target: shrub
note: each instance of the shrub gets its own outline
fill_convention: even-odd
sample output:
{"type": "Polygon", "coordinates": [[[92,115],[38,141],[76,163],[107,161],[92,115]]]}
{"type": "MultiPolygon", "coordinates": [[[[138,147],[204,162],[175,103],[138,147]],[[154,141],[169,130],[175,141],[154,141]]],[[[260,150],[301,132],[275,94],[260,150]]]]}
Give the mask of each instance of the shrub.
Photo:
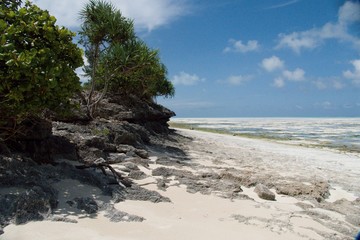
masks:
{"type": "Polygon", "coordinates": [[[40,116],[45,109],[50,109],[56,112],[60,112],[68,110],[71,106],[69,98],[81,87],[79,79],[74,70],[83,64],[82,55],[82,51],[71,41],[75,34],[65,28],[56,25],[56,18],[52,16],[46,11],[27,1],[23,6],[19,0],[3,0],[0,9],[0,105],[0,138],[8,126],[12,126],[20,122],[30,116],[40,116]]]}

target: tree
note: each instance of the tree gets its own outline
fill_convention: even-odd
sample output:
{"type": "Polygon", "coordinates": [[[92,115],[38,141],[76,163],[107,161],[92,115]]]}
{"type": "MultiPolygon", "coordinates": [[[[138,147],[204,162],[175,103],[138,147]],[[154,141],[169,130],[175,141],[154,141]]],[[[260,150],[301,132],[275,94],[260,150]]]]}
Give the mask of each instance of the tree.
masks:
{"type": "Polygon", "coordinates": [[[164,64],[161,63],[159,56],[159,51],[151,49],[142,41],[138,39],[131,41],[129,41],[122,45],[116,45],[110,49],[110,51],[103,57],[103,64],[112,68],[113,78],[109,84],[109,91],[113,93],[132,94],[144,99],[149,100],[156,96],[174,96],[174,89],[172,84],[167,79],[167,70],[164,64]]]}
{"type": "Polygon", "coordinates": [[[134,30],[133,22],[122,16],[120,11],[111,4],[103,1],[91,0],[80,13],[81,19],[83,20],[82,29],[80,33],[81,41],[85,48],[85,53],[89,61],[89,65],[85,67],[85,71],[90,77],[90,89],[87,99],[87,104],[89,116],[93,116],[97,104],[108,92],[112,94],[134,94],[138,96],[149,100],[157,96],[174,96],[174,87],[167,79],[167,71],[165,66],[161,63],[158,51],[151,49],[135,35],[134,30]],[[96,90],[102,92],[95,97],[94,94],[96,90]]]}
{"type": "Polygon", "coordinates": [[[90,0],[88,4],[85,5],[84,9],[80,12],[80,16],[83,21],[80,33],[81,38],[80,43],[84,45],[85,49],[85,53],[89,62],[89,66],[85,66],[85,71],[90,78],[90,91],[87,97],[87,108],[89,117],[93,117],[94,112],[97,104],[107,92],[110,75],[110,69],[105,67],[101,68],[99,64],[101,58],[115,42],[119,44],[123,44],[127,41],[135,37],[134,32],[133,23],[122,16],[120,11],[116,10],[113,5],[104,1],[100,1],[90,0]],[[103,93],[95,99],[93,95],[95,90],[97,90],[97,82],[102,82],[103,93]]]}
{"type": "Polygon", "coordinates": [[[22,7],[21,0],[2,0],[0,8],[0,101],[0,136],[6,134],[6,130],[9,125],[14,125],[22,121],[29,116],[40,116],[45,109],[50,109],[56,112],[65,111],[71,107],[70,99],[76,91],[79,91],[81,87],[79,79],[74,70],[83,65],[82,55],[82,51],[71,41],[75,34],[65,28],[56,25],[56,18],[28,1],[22,7]]]}

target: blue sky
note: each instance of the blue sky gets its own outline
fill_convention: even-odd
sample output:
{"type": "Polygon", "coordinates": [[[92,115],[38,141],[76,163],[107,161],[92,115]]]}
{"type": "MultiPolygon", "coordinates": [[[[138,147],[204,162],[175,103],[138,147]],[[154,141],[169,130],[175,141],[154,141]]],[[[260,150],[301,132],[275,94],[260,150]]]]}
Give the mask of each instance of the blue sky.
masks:
{"type": "MultiPolygon", "coordinates": [[[[171,99],[157,98],[158,102],[175,111],[178,117],[360,117],[360,1],[319,0],[133,0],[112,0],[111,2],[122,11],[124,15],[133,19],[139,36],[145,40],[152,48],[159,48],[162,60],[168,69],[170,79],[176,87],[176,96],[171,99]]],[[[44,0],[33,0],[41,7],[47,9],[58,18],[58,23],[76,31],[79,25],[77,14],[86,1],[82,0],[77,1],[61,0],[52,1],[44,0]]]]}

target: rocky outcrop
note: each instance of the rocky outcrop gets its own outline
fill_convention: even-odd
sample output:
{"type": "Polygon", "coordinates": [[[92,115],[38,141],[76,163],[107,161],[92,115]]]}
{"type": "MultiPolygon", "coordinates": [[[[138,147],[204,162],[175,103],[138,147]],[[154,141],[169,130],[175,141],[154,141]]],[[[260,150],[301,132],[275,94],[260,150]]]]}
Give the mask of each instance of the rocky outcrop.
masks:
{"type": "Polygon", "coordinates": [[[288,195],[294,197],[299,197],[315,199],[319,202],[321,202],[325,199],[330,195],[329,191],[329,187],[330,187],[328,182],[320,181],[315,181],[311,184],[306,184],[299,182],[290,182],[292,183],[285,182],[281,182],[277,184],[276,188],[276,192],[279,194],[288,195]]]}
{"type": "Polygon", "coordinates": [[[127,188],[115,183],[115,176],[109,173],[105,175],[98,169],[80,169],[68,162],[59,162],[55,165],[39,165],[30,159],[20,155],[9,157],[4,157],[0,155],[0,187],[2,190],[0,193],[0,228],[4,227],[10,223],[21,224],[31,221],[37,221],[46,219],[56,221],[71,221],[69,219],[56,215],[56,210],[58,206],[59,194],[58,190],[54,187],[54,183],[69,179],[78,181],[82,184],[91,185],[94,189],[98,189],[103,195],[108,196],[111,201],[107,202],[102,202],[88,196],[74,198],[68,201],[67,205],[88,214],[98,214],[99,211],[105,211],[105,215],[109,217],[111,221],[140,221],[144,220],[143,218],[118,211],[114,208],[113,204],[121,201],[128,200],[150,201],[155,203],[162,202],[169,202],[170,200],[157,192],[151,191],[134,184],[127,188]]]}
{"type": "Polygon", "coordinates": [[[146,149],[152,139],[163,139],[169,131],[167,123],[175,113],[153,102],[144,101],[133,96],[112,96],[104,99],[99,103],[94,119],[90,119],[87,115],[83,105],[70,116],[64,117],[56,116],[49,112],[48,116],[51,121],[36,118],[28,119],[22,122],[17,133],[5,141],[0,141],[0,188],[7,189],[14,187],[22,191],[15,193],[0,193],[0,235],[3,227],[10,223],[21,224],[30,221],[48,219],[56,221],[73,221],[64,217],[53,215],[58,203],[58,193],[52,185],[57,182],[66,179],[73,179],[100,189],[104,195],[111,196],[111,202],[101,202],[91,197],[78,197],[67,201],[68,206],[89,214],[96,214],[100,211],[105,211],[107,216],[113,221],[143,221],[143,218],[118,211],[114,208],[113,203],[128,199],[155,202],[167,202],[171,200],[154,191],[150,191],[135,184],[120,184],[124,182],[133,183],[127,178],[136,179],[143,179],[148,176],[138,166],[148,166],[149,154],[146,149]],[[109,165],[117,163],[121,170],[115,170],[109,165]],[[123,179],[122,174],[128,175],[123,179]]]}
{"type": "Polygon", "coordinates": [[[143,149],[150,140],[150,133],[147,129],[140,125],[135,124],[122,121],[112,120],[95,120],[86,125],[78,125],[69,123],[57,122],[53,122],[53,133],[56,139],[67,139],[73,146],[68,146],[62,155],[59,153],[55,154],[57,158],[62,158],[75,160],[79,160],[85,162],[91,162],[99,158],[103,158],[107,161],[113,162],[126,160],[124,158],[131,157],[146,158],[149,154],[143,149]],[[74,149],[76,150],[76,154],[74,154],[74,149]]]}
{"type": "Polygon", "coordinates": [[[265,185],[261,184],[257,184],[254,190],[255,193],[257,193],[257,195],[261,198],[266,200],[275,201],[275,194],[268,189],[265,185]]]}
{"type": "MultiPolygon", "coordinates": [[[[17,130],[16,131],[9,140],[5,142],[8,150],[14,150],[18,152],[23,152],[36,161],[40,163],[47,163],[51,162],[50,141],[52,134],[52,126],[51,122],[43,119],[37,118],[30,118],[25,120],[17,126],[17,130]]],[[[9,155],[9,153],[6,154],[9,155]]]]}
{"type": "Polygon", "coordinates": [[[97,202],[91,197],[86,197],[82,198],[75,198],[71,201],[67,201],[67,204],[71,206],[72,207],[76,207],[77,209],[85,211],[88,214],[93,214],[98,212],[99,208],[97,202]]]}
{"type": "Polygon", "coordinates": [[[167,123],[171,117],[175,116],[175,113],[168,109],[164,107],[153,102],[142,100],[134,96],[112,95],[102,100],[99,104],[98,110],[96,116],[101,118],[110,119],[121,121],[126,121],[132,123],[140,124],[150,131],[157,133],[168,133],[168,127],[167,123]]]}
{"type": "Polygon", "coordinates": [[[80,107],[66,116],[60,116],[50,111],[47,112],[47,117],[55,121],[73,123],[84,125],[90,123],[94,119],[103,119],[119,121],[125,121],[131,123],[138,124],[144,127],[149,131],[156,133],[168,133],[169,129],[167,123],[171,117],[175,116],[175,113],[151,100],[145,100],[133,95],[125,95],[109,94],[99,102],[93,115],[93,119],[88,116],[85,104],[86,101],[82,95],[79,95],[74,101],[79,103],[80,107]]]}
{"type": "Polygon", "coordinates": [[[14,209],[15,214],[14,219],[14,224],[21,224],[26,223],[30,221],[43,220],[48,217],[49,217],[53,210],[57,205],[57,193],[54,189],[50,188],[46,188],[38,186],[35,186],[20,195],[16,200],[12,202],[13,206],[8,209],[14,209]]]}

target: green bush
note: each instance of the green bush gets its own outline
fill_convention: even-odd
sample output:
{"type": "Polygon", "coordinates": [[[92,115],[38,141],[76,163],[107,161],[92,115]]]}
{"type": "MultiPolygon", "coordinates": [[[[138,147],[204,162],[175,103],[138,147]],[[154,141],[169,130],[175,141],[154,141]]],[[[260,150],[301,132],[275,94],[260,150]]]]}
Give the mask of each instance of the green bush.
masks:
{"type": "Polygon", "coordinates": [[[82,51],[71,41],[75,34],[65,28],[56,25],[56,18],[28,1],[22,5],[20,0],[2,0],[0,7],[0,126],[3,130],[6,125],[18,123],[29,116],[40,116],[45,109],[50,109],[56,112],[67,110],[71,105],[69,99],[81,87],[79,79],[74,70],[83,65],[82,55],[82,51]]]}

